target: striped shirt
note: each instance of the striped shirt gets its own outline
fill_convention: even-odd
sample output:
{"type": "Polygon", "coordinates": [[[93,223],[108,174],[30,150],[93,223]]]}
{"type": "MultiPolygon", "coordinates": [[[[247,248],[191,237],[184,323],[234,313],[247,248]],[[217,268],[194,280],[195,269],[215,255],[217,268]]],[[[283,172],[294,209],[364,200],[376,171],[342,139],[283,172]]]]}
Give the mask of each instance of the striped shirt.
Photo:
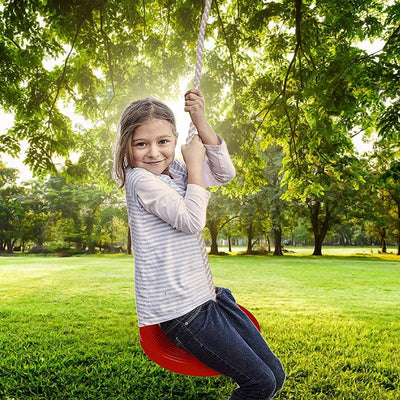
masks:
{"type": "MultiPolygon", "coordinates": [[[[201,233],[206,221],[206,210],[210,193],[199,185],[187,184],[187,174],[185,162],[174,160],[169,167],[170,176],[160,174],[156,175],[142,168],[130,168],[126,170],[126,198],[135,264],[135,295],[139,326],[151,325],[176,318],[215,297],[207,255],[202,254],[199,240],[203,241],[201,233]]],[[[205,145],[207,158],[203,165],[202,173],[205,186],[217,186],[228,182],[234,177],[235,173],[225,142],[221,139],[221,145],[205,145]]]]}

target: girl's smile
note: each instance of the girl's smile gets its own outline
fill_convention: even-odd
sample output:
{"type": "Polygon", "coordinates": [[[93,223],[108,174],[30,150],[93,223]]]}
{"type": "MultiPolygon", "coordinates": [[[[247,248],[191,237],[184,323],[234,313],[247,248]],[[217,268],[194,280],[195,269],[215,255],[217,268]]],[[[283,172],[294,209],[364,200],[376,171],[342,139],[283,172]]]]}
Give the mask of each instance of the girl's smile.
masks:
{"type": "Polygon", "coordinates": [[[143,168],[154,174],[168,174],[168,169],[175,156],[176,136],[170,123],[164,120],[156,119],[151,119],[138,127],[135,131],[130,149],[130,159],[131,163],[134,167],[143,168]]]}

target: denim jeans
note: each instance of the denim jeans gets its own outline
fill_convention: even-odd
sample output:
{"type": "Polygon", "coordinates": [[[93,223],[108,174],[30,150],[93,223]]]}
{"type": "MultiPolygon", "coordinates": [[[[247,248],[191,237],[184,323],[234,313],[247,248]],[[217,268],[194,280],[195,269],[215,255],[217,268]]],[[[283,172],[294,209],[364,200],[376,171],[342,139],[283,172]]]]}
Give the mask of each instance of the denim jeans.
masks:
{"type": "Polygon", "coordinates": [[[161,328],[168,338],[178,346],[186,350],[209,367],[233,379],[239,386],[231,395],[230,400],[271,399],[282,388],[285,378],[285,373],[279,360],[272,352],[260,333],[250,320],[237,305],[229,289],[216,287],[216,302],[211,300],[198,307],[181,317],[160,324],[161,328]]]}

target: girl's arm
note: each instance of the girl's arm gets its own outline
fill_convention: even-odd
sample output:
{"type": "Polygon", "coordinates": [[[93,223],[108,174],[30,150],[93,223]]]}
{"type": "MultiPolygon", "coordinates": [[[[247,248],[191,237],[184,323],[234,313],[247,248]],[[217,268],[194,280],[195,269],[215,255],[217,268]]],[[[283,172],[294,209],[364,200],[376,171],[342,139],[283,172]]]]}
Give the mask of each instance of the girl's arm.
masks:
{"type": "Polygon", "coordinates": [[[199,185],[195,184],[188,184],[186,192],[183,197],[174,189],[162,180],[150,172],[143,169],[137,168],[127,171],[126,194],[128,203],[133,201],[137,198],[141,206],[148,212],[156,216],[166,222],[174,228],[189,234],[201,232],[205,225],[207,204],[210,196],[209,192],[199,185]]]}
{"type": "Polygon", "coordinates": [[[225,143],[220,137],[216,135],[214,131],[208,123],[205,114],[205,103],[204,98],[199,90],[190,90],[185,93],[185,111],[189,112],[190,116],[206,149],[207,160],[202,165],[202,174],[204,186],[218,186],[227,183],[235,177],[235,170],[227,148],[225,143]]]}
{"type": "Polygon", "coordinates": [[[204,98],[199,90],[192,89],[185,93],[185,106],[184,110],[189,113],[192,121],[203,143],[207,145],[220,145],[221,141],[207,121],[205,113],[205,102],[204,98]]]}

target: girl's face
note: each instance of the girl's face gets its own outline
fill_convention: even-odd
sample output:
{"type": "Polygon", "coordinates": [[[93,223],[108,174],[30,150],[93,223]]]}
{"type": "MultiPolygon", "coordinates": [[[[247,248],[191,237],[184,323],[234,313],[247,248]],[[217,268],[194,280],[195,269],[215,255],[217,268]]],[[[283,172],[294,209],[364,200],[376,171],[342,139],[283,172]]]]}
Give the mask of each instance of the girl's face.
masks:
{"type": "Polygon", "coordinates": [[[173,161],[175,156],[176,136],[170,123],[165,120],[157,119],[151,119],[138,127],[134,132],[129,153],[131,164],[135,167],[143,168],[154,174],[169,174],[169,166],[173,161]]]}

